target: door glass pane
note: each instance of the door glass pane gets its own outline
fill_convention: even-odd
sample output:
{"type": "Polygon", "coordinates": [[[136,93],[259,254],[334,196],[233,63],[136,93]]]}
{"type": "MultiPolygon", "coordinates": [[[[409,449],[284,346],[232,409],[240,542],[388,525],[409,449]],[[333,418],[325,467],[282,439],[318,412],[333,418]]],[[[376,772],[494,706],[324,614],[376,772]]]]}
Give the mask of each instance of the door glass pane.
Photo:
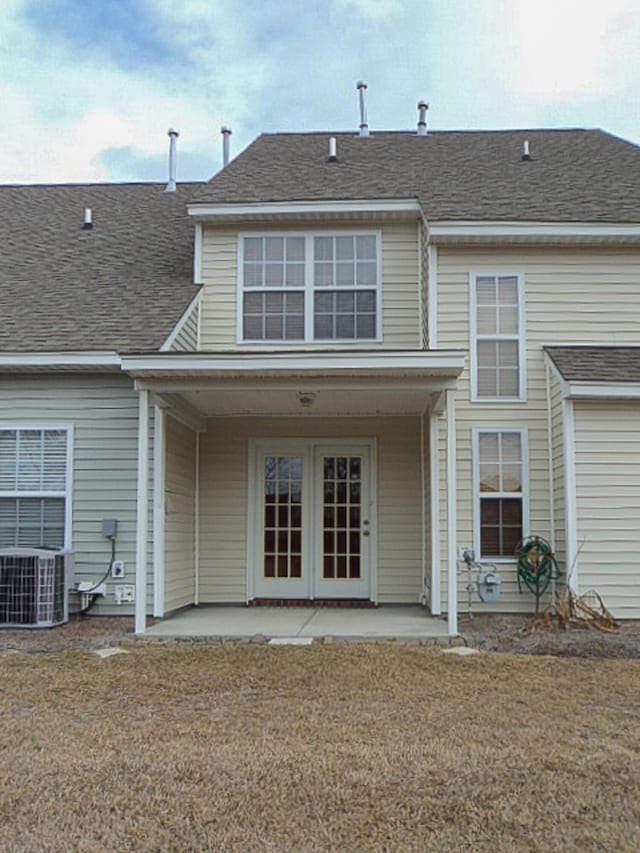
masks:
{"type": "Polygon", "coordinates": [[[360,508],[362,492],[362,459],[357,456],[324,456],[323,461],[323,549],[322,562],[324,579],[360,579],[362,571],[361,558],[361,523],[360,508]]]}
{"type": "Polygon", "coordinates": [[[303,469],[301,457],[276,456],[265,456],[263,468],[263,513],[264,525],[263,538],[264,544],[263,577],[268,578],[302,578],[302,481],[303,469]]]}

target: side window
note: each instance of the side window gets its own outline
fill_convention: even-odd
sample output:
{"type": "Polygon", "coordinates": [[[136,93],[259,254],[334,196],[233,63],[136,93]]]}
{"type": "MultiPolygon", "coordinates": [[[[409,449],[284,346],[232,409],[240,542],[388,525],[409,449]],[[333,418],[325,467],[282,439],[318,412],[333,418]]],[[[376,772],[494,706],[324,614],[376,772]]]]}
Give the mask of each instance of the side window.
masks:
{"type": "Polygon", "coordinates": [[[524,400],[525,394],[523,307],[523,286],[522,277],[516,274],[498,275],[475,274],[471,276],[470,312],[471,328],[472,400],[494,402],[524,400]]]}
{"type": "Polygon", "coordinates": [[[375,233],[333,234],[263,235],[241,235],[239,298],[240,325],[239,340],[245,342],[342,342],[376,340],[380,329],[380,290],[379,235],[375,233]]]}
{"type": "Polygon", "coordinates": [[[527,525],[528,497],[526,486],[526,466],[527,454],[525,430],[475,430],[474,434],[473,449],[474,462],[475,546],[482,559],[512,557],[527,525]]]}
{"type": "Polygon", "coordinates": [[[67,508],[70,486],[67,475],[68,429],[28,428],[0,428],[0,548],[27,547],[44,547],[59,548],[65,546],[67,508]]]}

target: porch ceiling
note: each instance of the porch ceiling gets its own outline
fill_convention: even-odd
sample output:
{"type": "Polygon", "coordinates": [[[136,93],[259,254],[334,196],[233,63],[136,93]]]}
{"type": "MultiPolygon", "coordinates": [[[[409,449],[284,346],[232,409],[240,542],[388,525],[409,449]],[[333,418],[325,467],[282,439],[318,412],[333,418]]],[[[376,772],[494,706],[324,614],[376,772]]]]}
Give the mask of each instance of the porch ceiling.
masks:
{"type": "Polygon", "coordinates": [[[464,353],[415,352],[373,355],[351,354],[347,356],[292,353],[275,356],[271,354],[230,356],[194,356],[190,358],[167,356],[129,358],[125,369],[136,378],[137,387],[151,390],[159,403],[174,412],[190,413],[197,418],[239,416],[324,416],[419,415],[429,408],[437,408],[443,391],[454,388],[464,365],[464,353]]]}

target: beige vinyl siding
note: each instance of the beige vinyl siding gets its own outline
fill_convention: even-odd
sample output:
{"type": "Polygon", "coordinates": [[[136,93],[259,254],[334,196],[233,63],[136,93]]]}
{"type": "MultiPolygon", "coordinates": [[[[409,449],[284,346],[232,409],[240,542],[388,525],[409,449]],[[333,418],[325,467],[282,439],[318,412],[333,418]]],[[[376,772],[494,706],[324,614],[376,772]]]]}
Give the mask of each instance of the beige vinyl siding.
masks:
{"type": "MultiPolygon", "coordinates": [[[[308,228],[314,233],[369,229],[382,232],[382,314],[383,336],[382,344],[352,344],[361,348],[417,349],[421,347],[419,249],[415,223],[396,223],[382,226],[364,222],[352,222],[323,227],[308,228]]],[[[237,325],[238,247],[238,230],[205,227],[203,234],[202,259],[202,278],[204,284],[201,319],[200,348],[205,351],[248,348],[236,344],[237,325]]],[[[258,227],[255,233],[286,233],[287,229],[258,227]]],[[[276,344],[268,347],[252,344],[251,349],[271,349],[289,346],[276,344]]],[[[305,349],[328,348],[326,344],[306,344],[305,349]]],[[[343,341],[335,343],[337,348],[353,346],[343,341]]]]}
{"type": "Polygon", "coordinates": [[[289,437],[317,439],[319,443],[330,438],[376,438],[377,445],[378,598],[381,603],[417,602],[421,589],[421,496],[420,473],[420,426],[418,417],[380,418],[215,419],[209,421],[207,432],[201,435],[200,456],[200,602],[207,603],[246,601],[247,592],[248,443],[250,438],[289,437]]]}
{"type": "MultiPolygon", "coordinates": [[[[637,336],[637,289],[640,278],[640,258],[637,252],[625,250],[551,247],[496,249],[440,247],[438,251],[438,348],[469,350],[469,272],[521,272],[524,276],[527,389],[527,401],[523,403],[471,403],[469,367],[460,378],[456,401],[458,474],[457,487],[458,544],[473,543],[473,512],[471,437],[473,427],[528,428],[530,518],[529,533],[551,538],[545,374],[542,345],[557,343],[614,343],[634,340],[637,336]]],[[[502,588],[500,603],[492,607],[474,602],[479,610],[533,611],[534,600],[530,593],[518,595],[514,560],[501,565],[502,588]]],[[[442,553],[443,603],[446,595],[446,548],[442,553]]],[[[459,601],[463,603],[465,579],[459,576],[459,601]]]]}
{"type": "Polygon", "coordinates": [[[75,553],[76,580],[98,582],[107,571],[111,554],[110,542],[102,534],[102,520],[108,518],[118,519],[116,558],[125,561],[125,577],[121,580],[106,579],[107,596],[99,599],[92,613],[125,615],[134,611],[131,605],[114,605],[114,584],[135,584],[138,398],[129,378],[119,375],[83,375],[35,376],[0,376],[0,421],[4,424],[67,424],[73,426],[72,547],[75,553]]]}
{"type": "Polygon", "coordinates": [[[168,416],[165,421],[166,458],[165,463],[165,491],[164,598],[164,609],[166,613],[194,602],[195,586],[195,450],[196,436],[194,432],[168,416]]]}
{"type": "Polygon", "coordinates": [[[638,568],[638,557],[640,541],[640,402],[598,402],[576,401],[574,405],[575,434],[577,542],[580,549],[578,559],[578,585],[581,593],[593,588],[602,596],[607,607],[619,618],[640,618],[640,572],[638,568]]]}
{"type": "Polygon", "coordinates": [[[188,316],[184,320],[179,332],[170,348],[173,351],[191,352],[198,350],[198,333],[200,318],[200,301],[192,309],[188,316]]]}

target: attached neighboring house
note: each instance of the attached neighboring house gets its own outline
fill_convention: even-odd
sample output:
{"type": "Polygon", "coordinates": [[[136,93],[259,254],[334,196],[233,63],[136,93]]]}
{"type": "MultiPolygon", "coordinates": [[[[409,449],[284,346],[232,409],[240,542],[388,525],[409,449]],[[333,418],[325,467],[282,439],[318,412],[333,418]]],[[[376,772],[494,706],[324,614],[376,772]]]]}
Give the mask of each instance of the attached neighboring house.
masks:
{"type": "Polygon", "coordinates": [[[163,618],[188,605],[323,600],[361,604],[422,603],[435,615],[447,614],[452,635],[467,579],[456,572],[460,547],[472,546],[480,560],[497,564],[502,578],[500,601],[485,610],[531,611],[532,597],[518,593],[514,546],[526,534],[548,538],[576,590],[596,587],[616,616],[640,618],[640,577],[636,568],[640,520],[640,148],[599,130],[538,131],[263,135],[206,184],[179,184],[173,193],[156,184],[7,187],[0,189],[0,548],[40,544],[69,547],[75,554],[77,579],[96,582],[110,562],[110,543],[103,535],[103,519],[117,519],[116,557],[124,561],[124,578],[110,579],[94,613],[133,612],[140,633],[148,613],[163,618]],[[135,605],[114,603],[115,586],[135,584],[135,605]],[[92,227],[84,227],[85,208],[91,208],[92,227]]]}

